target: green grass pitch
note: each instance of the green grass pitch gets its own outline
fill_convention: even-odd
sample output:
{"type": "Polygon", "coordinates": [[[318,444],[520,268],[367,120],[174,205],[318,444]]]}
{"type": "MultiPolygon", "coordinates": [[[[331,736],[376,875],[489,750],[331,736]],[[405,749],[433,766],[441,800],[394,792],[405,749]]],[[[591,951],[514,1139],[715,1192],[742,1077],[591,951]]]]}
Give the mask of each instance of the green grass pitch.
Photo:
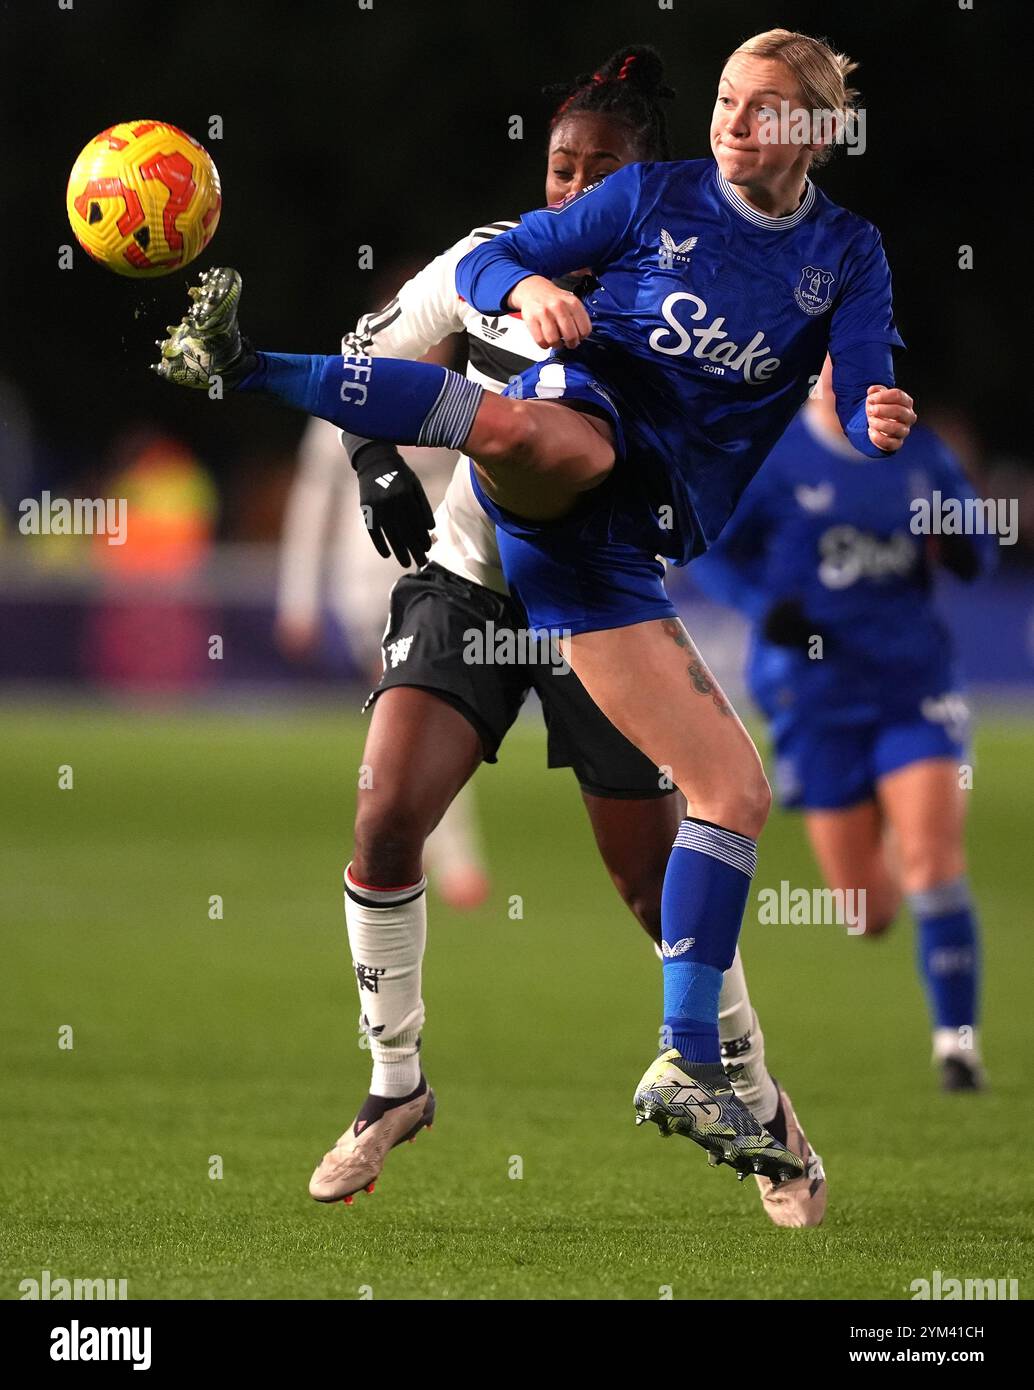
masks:
{"type": "MultiPolygon", "coordinates": [[[[488,908],[461,918],[431,898],[424,1059],[440,1103],[434,1132],[393,1153],[374,1195],[346,1206],[318,1207],[305,1193],[312,1165],[352,1117],[368,1077],[343,929],[339,875],[347,854],[364,723],[352,714],[95,713],[57,708],[0,713],[4,761],[3,980],[2,1297],[17,1298],[24,1277],[128,1278],[130,1298],[622,1298],[906,1298],[915,1277],[1018,1277],[1025,1298],[1031,1246],[1028,1063],[1034,1049],[1031,918],[1034,860],[1027,842],[1034,729],[1021,723],[987,722],[979,732],[971,817],[972,876],[986,934],[986,1047],[993,1089],[984,1096],[941,1096],[928,1060],[928,1028],[906,919],[883,942],[863,941],[831,926],[761,926],[749,911],[742,946],[774,1073],[787,1085],[830,1176],[830,1212],[819,1231],[777,1231],[766,1222],[753,1182],[709,1166],[697,1146],[633,1127],[631,1091],[656,1048],[659,964],[599,865],[572,776],[545,772],[542,734],[534,718],[517,727],[499,765],[477,776],[495,888],[488,908]],[[59,766],[71,765],[75,786],[59,790],[59,766]],[[213,894],[224,899],[223,921],[208,918],[213,894]],[[521,921],[507,911],[512,894],[524,900],[521,921]],[[223,1178],[209,1178],[211,1156],[221,1156],[223,1178]],[[67,1024],[75,1046],[58,1047],[67,1024]]],[[[798,821],[777,813],[765,833],[756,885],[815,882],[798,821]]]]}

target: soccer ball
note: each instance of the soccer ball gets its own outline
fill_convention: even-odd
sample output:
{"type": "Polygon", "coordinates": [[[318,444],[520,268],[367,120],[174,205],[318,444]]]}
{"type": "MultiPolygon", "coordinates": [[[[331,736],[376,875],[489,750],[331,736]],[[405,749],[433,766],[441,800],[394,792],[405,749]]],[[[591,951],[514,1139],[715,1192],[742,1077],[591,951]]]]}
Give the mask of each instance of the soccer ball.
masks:
{"type": "Polygon", "coordinates": [[[195,139],[171,124],[151,120],[134,120],[110,126],[88,143],[74,163],[67,186],[66,208],[73,231],[84,251],[112,271],[129,277],[157,277],[189,265],[210,241],[218,224],[222,200],[218,173],[209,154],[195,139]]]}

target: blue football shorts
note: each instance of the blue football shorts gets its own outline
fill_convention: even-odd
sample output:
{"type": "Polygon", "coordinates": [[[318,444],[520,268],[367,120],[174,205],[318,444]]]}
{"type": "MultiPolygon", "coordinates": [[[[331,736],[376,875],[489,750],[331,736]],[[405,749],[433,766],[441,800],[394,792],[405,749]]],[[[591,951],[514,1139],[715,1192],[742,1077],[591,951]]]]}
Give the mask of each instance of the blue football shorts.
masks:
{"type": "Polygon", "coordinates": [[[949,722],[940,717],[936,701],[931,701],[932,713],[924,714],[925,701],[913,713],[895,714],[876,720],[839,726],[800,718],[779,731],[775,737],[776,781],[782,804],[788,809],[815,810],[843,809],[874,799],[879,779],[911,764],[930,759],[947,758],[959,763],[967,758],[968,734],[958,721],[949,722]]]}
{"type": "MultiPolygon", "coordinates": [[[[511,590],[523,605],[533,628],[571,634],[617,628],[653,619],[676,617],[676,611],[663,586],[664,565],[650,546],[651,528],[622,510],[623,492],[618,475],[620,464],[600,486],[582,495],[569,515],[552,522],[527,521],[504,510],[485,495],[471,466],[474,494],[496,526],[503,571],[511,590]]],[[[582,364],[549,359],[534,365],[508,385],[504,395],[566,403],[606,418],[613,425],[619,461],[624,452],[624,435],[619,413],[610,395],[582,364]]]]}

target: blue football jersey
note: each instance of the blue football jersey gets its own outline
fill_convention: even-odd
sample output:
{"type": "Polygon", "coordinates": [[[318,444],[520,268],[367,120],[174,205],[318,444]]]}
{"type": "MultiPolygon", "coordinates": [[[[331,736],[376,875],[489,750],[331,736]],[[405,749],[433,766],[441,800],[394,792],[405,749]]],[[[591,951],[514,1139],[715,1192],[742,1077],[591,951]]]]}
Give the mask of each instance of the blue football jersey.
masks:
{"type": "MultiPolygon", "coordinates": [[[[747,490],[717,544],[693,566],[692,574],[705,592],[740,609],[754,622],[747,675],[752,695],[778,731],[801,717],[845,724],[905,714],[958,689],[951,640],[933,602],[930,539],[912,531],[913,520],[921,519],[920,499],[969,499],[975,495],[955,458],[933,432],[917,425],[897,455],[880,459],[863,458],[840,436],[829,436],[804,409],[790,425],[747,490]],[[774,603],[796,599],[813,630],[823,636],[821,657],[765,641],[759,624],[774,603]]],[[[983,568],[990,567],[995,552],[993,536],[970,537],[983,568]]]]}
{"type": "Polygon", "coordinates": [[[593,334],[575,350],[555,353],[585,365],[619,410],[626,454],[619,468],[622,505],[633,522],[630,534],[681,564],[713,543],[754,473],[803,402],[829,351],[834,359],[837,402],[860,448],[878,454],[865,435],[864,398],[869,384],[894,384],[890,347],[903,345],[893,322],[890,274],[878,232],[869,222],[835,205],[809,181],[797,211],[781,218],[766,217],[745,203],[710,160],[628,165],[561,204],[526,214],[518,226],[468,253],[457,267],[457,291],[481,313],[503,313],[513,286],[532,272],[552,278],[576,268],[590,268],[597,282],[585,299],[593,334]]]}

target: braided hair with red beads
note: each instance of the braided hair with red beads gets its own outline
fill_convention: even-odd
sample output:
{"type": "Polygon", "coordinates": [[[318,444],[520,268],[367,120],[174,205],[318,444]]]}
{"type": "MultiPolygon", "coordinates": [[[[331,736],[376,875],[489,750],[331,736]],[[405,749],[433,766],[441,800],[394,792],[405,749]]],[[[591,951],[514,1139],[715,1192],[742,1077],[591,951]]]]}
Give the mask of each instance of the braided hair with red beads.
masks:
{"type": "Polygon", "coordinates": [[[664,67],[659,53],[651,45],[627,45],[615,51],[596,72],[580,74],[575,80],[544,87],[544,95],[560,101],[550,121],[550,135],[564,118],[575,113],[587,112],[604,114],[627,127],[637,152],[642,160],[666,160],[670,158],[665,116],[661,101],[675,97],[673,89],[664,82],[664,67]]]}

